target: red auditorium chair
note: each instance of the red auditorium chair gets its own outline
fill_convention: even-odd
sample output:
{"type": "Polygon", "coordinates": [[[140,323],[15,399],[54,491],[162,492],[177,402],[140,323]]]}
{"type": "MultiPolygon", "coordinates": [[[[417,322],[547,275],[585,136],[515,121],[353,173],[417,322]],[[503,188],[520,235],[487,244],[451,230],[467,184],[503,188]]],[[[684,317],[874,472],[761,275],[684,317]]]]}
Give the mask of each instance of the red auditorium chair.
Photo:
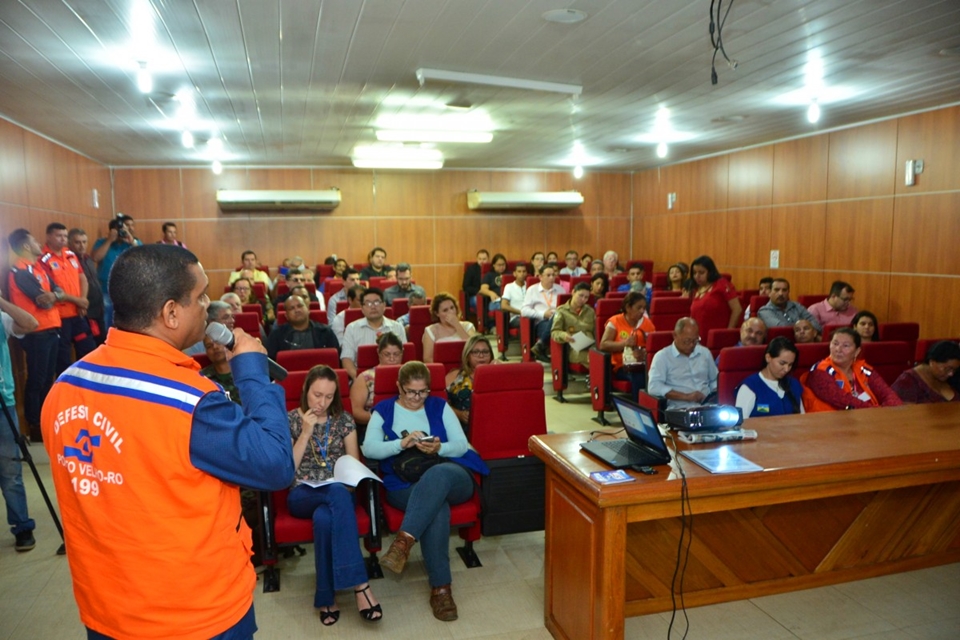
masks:
{"type": "Polygon", "coordinates": [[[600,351],[599,344],[609,318],[621,312],[622,306],[622,300],[604,298],[597,301],[595,308],[596,318],[596,337],[598,344],[591,348],[589,356],[590,388],[592,408],[598,413],[594,420],[603,425],[609,424],[603,413],[611,407],[610,395],[614,392],[629,393],[631,384],[627,381],[613,379],[613,374],[610,354],[600,351]]]}
{"type": "Polygon", "coordinates": [[[416,360],[422,360],[423,356],[422,337],[426,327],[433,323],[429,305],[417,305],[410,308],[410,323],[406,330],[407,339],[414,344],[416,351],[416,360]]]}
{"type": "Polygon", "coordinates": [[[656,272],[651,275],[648,273],[647,278],[651,283],[655,292],[658,291],[664,291],[668,284],[668,272],[656,272]]]}
{"type": "Polygon", "coordinates": [[[713,357],[716,358],[724,348],[736,346],[740,340],[740,329],[733,329],[726,328],[722,329],[711,329],[708,334],[705,347],[710,350],[713,357]]]}
{"type": "Polygon", "coordinates": [[[824,342],[796,344],[798,350],[799,356],[790,374],[798,379],[814,365],[821,360],[829,356],[829,344],[824,342]]]}
{"type": "Polygon", "coordinates": [[[257,314],[252,312],[242,312],[234,315],[234,326],[243,330],[255,338],[260,338],[260,322],[257,314]]]}
{"type": "Polygon", "coordinates": [[[395,298],[390,306],[393,310],[395,318],[399,318],[408,313],[409,311],[409,302],[407,298],[395,298]]]}
{"type": "Polygon", "coordinates": [[[289,350],[277,352],[277,363],[289,371],[309,371],[314,365],[326,365],[336,369],[340,368],[340,359],[337,350],[333,348],[319,348],[315,349],[289,350]]]}
{"type": "Polygon", "coordinates": [[[826,294],[817,294],[815,295],[801,295],[796,298],[797,303],[807,308],[814,304],[821,302],[829,296],[826,294]]]}
{"type": "Polygon", "coordinates": [[[434,346],[434,362],[444,365],[445,374],[461,367],[462,358],[462,354],[466,341],[460,340],[444,341],[436,342],[434,346]]]}
{"type": "Polygon", "coordinates": [[[875,342],[866,342],[862,344],[859,358],[865,360],[883,379],[888,385],[892,384],[901,373],[912,366],[912,359],[915,348],[913,344],[905,341],[879,341],[875,342]]]}
{"type": "Polygon", "coordinates": [[[682,296],[682,291],[669,290],[657,289],[652,290],[651,302],[653,298],[677,298],[682,296]]]}
{"type": "Polygon", "coordinates": [[[652,298],[648,314],[651,320],[659,330],[667,330],[672,332],[678,320],[684,317],[689,316],[690,312],[691,298],[679,297],[659,297],[652,298]]]}
{"type": "Polygon", "coordinates": [[[915,350],[920,333],[919,323],[915,322],[890,322],[888,323],[879,323],[878,328],[878,340],[883,342],[898,341],[904,341],[910,344],[912,354],[915,350]]]}
{"type": "Polygon", "coordinates": [[[837,329],[846,327],[847,328],[851,328],[851,325],[848,323],[841,323],[839,324],[828,324],[822,327],[822,341],[828,343],[830,342],[833,332],[837,329]]]}
{"type": "MultiPolygon", "coordinates": [[[[322,311],[318,308],[311,307],[309,310],[309,318],[314,321],[326,325],[327,323],[327,317],[326,312],[322,311]]],[[[276,314],[276,323],[278,326],[286,324],[287,320],[286,312],[281,307],[276,314]]]]}
{"type": "Polygon", "coordinates": [[[242,312],[253,312],[257,314],[259,322],[262,324],[263,320],[263,309],[260,304],[256,303],[245,303],[241,305],[242,309],[242,312]]]}
{"type": "Polygon", "coordinates": [[[735,404],[735,390],[742,381],[765,366],[764,354],[767,348],[763,345],[755,345],[751,346],[729,347],[722,349],[719,354],[718,395],[718,403],[730,405],[735,404]]]}
{"type": "Polygon", "coordinates": [[[960,338],[956,337],[948,338],[919,339],[916,343],[914,361],[916,363],[920,363],[925,361],[927,352],[929,348],[938,342],[945,341],[951,341],[955,343],[960,343],[960,338]]]}
{"type": "Polygon", "coordinates": [[[792,342],[794,341],[794,331],[792,326],[779,326],[775,327],[768,327],[766,337],[766,343],[770,343],[775,337],[782,337],[786,338],[792,342]]]}
{"type": "Polygon", "coordinates": [[[752,295],[749,302],[750,308],[750,317],[757,317],[759,309],[768,303],[769,299],[769,296],[759,295],[752,295]]]}
{"type": "Polygon", "coordinates": [[[338,279],[331,279],[326,281],[324,293],[325,302],[329,308],[329,302],[330,298],[344,288],[345,281],[338,279]]]}

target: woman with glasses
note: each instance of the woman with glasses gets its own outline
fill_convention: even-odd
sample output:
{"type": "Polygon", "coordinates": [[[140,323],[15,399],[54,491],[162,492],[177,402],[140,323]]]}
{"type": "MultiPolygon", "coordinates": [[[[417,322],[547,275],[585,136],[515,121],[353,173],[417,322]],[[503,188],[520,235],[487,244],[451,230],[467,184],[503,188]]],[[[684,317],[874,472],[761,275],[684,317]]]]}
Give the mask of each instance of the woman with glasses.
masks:
{"type": "Polygon", "coordinates": [[[320,623],[329,627],[338,621],[340,612],[335,601],[335,591],[352,587],[355,594],[360,615],[367,621],[374,622],[382,619],[382,608],[370,590],[365,564],[359,546],[353,494],[340,482],[324,482],[332,480],[334,465],[341,456],[360,457],[355,424],[351,416],[344,411],[341,402],[336,371],[325,365],[312,367],[305,379],[299,407],[288,413],[296,472],[293,486],[288,495],[288,509],[295,518],[312,519],[315,547],[316,583],[314,606],[320,610],[320,623]]]}
{"type": "Polygon", "coordinates": [[[434,362],[434,344],[438,342],[467,340],[477,332],[472,323],[460,320],[460,312],[457,300],[450,294],[443,291],[434,296],[431,306],[431,315],[438,320],[424,330],[422,341],[424,362],[429,363],[434,362]]]}
{"type": "Polygon", "coordinates": [[[474,335],[469,338],[465,344],[462,354],[461,367],[447,372],[446,379],[448,402],[462,425],[468,425],[471,405],[473,378],[474,372],[478,366],[496,363],[493,357],[493,349],[487,337],[483,335],[474,335]]]}
{"type": "MultiPolygon", "coordinates": [[[[351,388],[350,396],[352,413],[354,418],[359,425],[366,425],[370,420],[373,403],[376,366],[360,373],[351,388]]],[[[402,363],[403,349],[403,343],[395,334],[388,332],[381,335],[377,340],[377,345],[379,365],[398,365],[402,363]]]]}
{"type": "Polygon", "coordinates": [[[434,617],[442,621],[456,620],[458,616],[451,589],[452,578],[449,563],[450,507],[470,499],[474,491],[473,472],[488,474],[488,469],[477,453],[470,448],[456,415],[442,398],[430,396],[430,372],[422,362],[413,361],[402,365],[398,377],[398,396],[375,404],[362,449],[367,458],[379,460],[388,503],[406,513],[389,551],[380,560],[381,566],[397,574],[403,571],[412,547],[419,541],[431,588],[430,603],[434,617]],[[400,455],[412,448],[428,457],[437,456],[437,464],[426,469],[417,480],[402,480],[393,467],[400,455]]]}
{"type": "Polygon", "coordinates": [[[954,402],[960,401],[960,390],[956,373],[960,366],[960,345],[951,341],[941,341],[934,344],[928,349],[924,362],[902,373],[893,384],[892,388],[904,403],[918,404],[927,403],[954,402]]]}

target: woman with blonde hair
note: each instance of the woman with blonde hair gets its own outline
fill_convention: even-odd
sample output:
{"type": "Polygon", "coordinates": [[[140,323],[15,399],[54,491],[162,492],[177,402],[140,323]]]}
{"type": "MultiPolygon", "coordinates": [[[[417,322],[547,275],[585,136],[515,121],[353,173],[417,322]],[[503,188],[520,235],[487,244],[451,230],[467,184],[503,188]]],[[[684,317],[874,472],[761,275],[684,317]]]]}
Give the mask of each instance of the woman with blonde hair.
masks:
{"type": "Polygon", "coordinates": [[[493,349],[489,340],[485,335],[477,334],[467,339],[462,352],[461,367],[448,372],[445,379],[447,388],[448,402],[462,424],[467,426],[469,419],[472,395],[473,375],[478,366],[497,363],[493,357],[493,349]]]}

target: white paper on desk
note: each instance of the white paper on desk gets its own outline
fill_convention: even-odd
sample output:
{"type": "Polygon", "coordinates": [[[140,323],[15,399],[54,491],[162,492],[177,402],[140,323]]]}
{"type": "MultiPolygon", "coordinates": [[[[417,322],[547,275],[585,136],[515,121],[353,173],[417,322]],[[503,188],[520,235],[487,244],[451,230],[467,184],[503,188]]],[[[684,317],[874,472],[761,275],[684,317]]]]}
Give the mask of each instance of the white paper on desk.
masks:
{"type": "Polygon", "coordinates": [[[579,352],[589,347],[594,344],[595,340],[583,332],[581,331],[571,335],[572,341],[569,343],[572,349],[579,352]]]}
{"type": "Polygon", "coordinates": [[[317,482],[305,481],[301,483],[311,487],[317,487],[337,482],[349,486],[356,487],[363,480],[369,478],[381,482],[380,478],[361,462],[349,455],[344,455],[337,459],[334,468],[334,478],[325,481],[317,482]]]}
{"type": "Polygon", "coordinates": [[[731,450],[730,446],[726,445],[713,449],[684,450],[679,453],[712,473],[722,474],[731,473],[741,473],[763,471],[762,467],[750,461],[731,450]]]}

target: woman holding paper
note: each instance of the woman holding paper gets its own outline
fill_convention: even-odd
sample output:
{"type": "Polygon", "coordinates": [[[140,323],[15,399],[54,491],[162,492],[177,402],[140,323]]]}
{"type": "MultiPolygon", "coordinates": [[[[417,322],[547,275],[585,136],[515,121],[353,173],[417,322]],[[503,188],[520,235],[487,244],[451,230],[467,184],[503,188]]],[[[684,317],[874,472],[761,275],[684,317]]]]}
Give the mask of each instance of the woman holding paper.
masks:
{"type": "Polygon", "coordinates": [[[655,326],[646,314],[646,301],[645,292],[631,291],[624,297],[622,305],[622,313],[611,317],[608,321],[599,345],[599,350],[611,354],[611,363],[615,379],[629,381],[631,385],[631,398],[635,399],[646,384],[646,334],[655,331],[655,326]]]}
{"type": "Polygon", "coordinates": [[[374,622],[382,619],[382,609],[368,586],[366,568],[359,547],[353,495],[343,484],[333,481],[335,463],[344,455],[360,460],[355,421],[342,407],[336,372],[326,365],[312,367],[305,379],[299,407],[288,413],[296,472],[294,484],[288,495],[288,510],[296,518],[312,519],[315,545],[316,583],[314,606],[319,609],[322,625],[329,626],[338,622],[340,612],[335,601],[335,591],[352,587],[356,597],[359,614],[367,621],[374,622]]]}
{"type": "MultiPolygon", "coordinates": [[[[595,324],[596,316],[593,308],[588,303],[591,291],[590,286],[587,282],[580,282],[574,288],[570,300],[558,307],[554,317],[551,332],[552,340],[559,343],[574,343],[574,334],[582,333],[595,341],[595,324]]],[[[586,365],[589,361],[589,350],[585,348],[578,351],[571,349],[569,353],[569,362],[586,365]]]]}

